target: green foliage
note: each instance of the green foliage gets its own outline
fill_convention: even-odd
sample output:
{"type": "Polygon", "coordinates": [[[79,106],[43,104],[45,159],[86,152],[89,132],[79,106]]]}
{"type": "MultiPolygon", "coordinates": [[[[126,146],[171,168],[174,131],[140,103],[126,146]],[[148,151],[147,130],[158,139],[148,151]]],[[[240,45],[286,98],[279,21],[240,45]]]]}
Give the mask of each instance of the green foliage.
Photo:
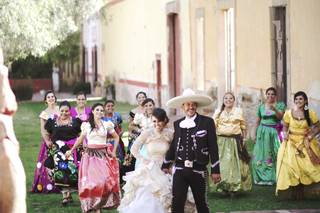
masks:
{"type": "Polygon", "coordinates": [[[78,31],[76,32],[71,34],[65,39],[57,46],[48,51],[44,58],[49,61],[51,61],[54,63],[62,62],[67,61],[71,61],[75,62],[79,60],[80,52],[80,32],[78,31]]]}
{"type": "Polygon", "coordinates": [[[78,82],[78,84],[77,82],[73,88],[73,94],[76,94],[80,92],[81,91],[86,93],[87,94],[91,94],[91,86],[90,82],[78,82]]]}
{"type": "Polygon", "coordinates": [[[24,85],[20,85],[14,88],[12,88],[13,91],[15,95],[17,100],[20,101],[27,100],[31,100],[32,98],[33,92],[33,88],[32,84],[26,84],[24,85]]]}
{"type": "Polygon", "coordinates": [[[17,60],[12,63],[11,68],[12,66],[12,70],[9,74],[11,79],[12,78],[16,79],[29,78],[51,78],[52,67],[52,63],[48,61],[43,58],[37,57],[30,55],[29,56],[23,59],[22,58],[17,60]]]}
{"type": "Polygon", "coordinates": [[[5,61],[11,61],[16,58],[25,57],[31,54],[37,56],[42,56],[50,49],[56,46],[70,34],[78,30],[81,23],[93,14],[99,11],[99,10],[104,4],[104,0],[48,0],[44,1],[34,0],[0,0],[0,47],[4,50],[5,61]]]}

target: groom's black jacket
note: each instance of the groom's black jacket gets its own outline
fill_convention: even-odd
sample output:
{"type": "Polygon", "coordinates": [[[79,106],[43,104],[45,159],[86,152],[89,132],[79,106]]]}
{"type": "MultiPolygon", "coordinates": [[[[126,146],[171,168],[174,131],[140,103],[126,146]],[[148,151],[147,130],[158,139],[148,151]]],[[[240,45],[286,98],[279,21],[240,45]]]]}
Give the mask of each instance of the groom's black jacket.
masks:
{"type": "Polygon", "coordinates": [[[198,114],[195,119],[196,126],[192,128],[182,128],[178,125],[186,118],[184,117],[174,122],[174,137],[169,149],[166,154],[164,164],[163,162],[162,168],[169,168],[173,162],[177,167],[184,168],[184,164],[185,160],[193,161],[193,169],[200,171],[205,171],[210,158],[211,162],[211,173],[220,173],[219,160],[217,141],[215,126],[213,119],[209,117],[198,114]]]}

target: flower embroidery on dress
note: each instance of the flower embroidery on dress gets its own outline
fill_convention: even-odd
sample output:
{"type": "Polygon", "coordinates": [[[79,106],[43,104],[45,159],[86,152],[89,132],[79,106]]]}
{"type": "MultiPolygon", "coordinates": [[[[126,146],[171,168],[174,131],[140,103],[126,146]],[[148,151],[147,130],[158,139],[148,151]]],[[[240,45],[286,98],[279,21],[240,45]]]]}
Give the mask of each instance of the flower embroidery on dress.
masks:
{"type": "Polygon", "coordinates": [[[267,165],[268,166],[272,166],[273,164],[272,158],[267,158],[265,162],[267,165]]]}

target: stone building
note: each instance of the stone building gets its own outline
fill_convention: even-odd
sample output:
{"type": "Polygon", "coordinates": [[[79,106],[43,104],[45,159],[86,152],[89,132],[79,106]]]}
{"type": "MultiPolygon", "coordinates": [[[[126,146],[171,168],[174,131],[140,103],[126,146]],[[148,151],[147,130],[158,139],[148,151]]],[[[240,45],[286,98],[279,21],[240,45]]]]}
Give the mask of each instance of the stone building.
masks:
{"type": "Polygon", "coordinates": [[[318,57],[320,53],[320,1],[312,0],[191,0],[110,0],[100,11],[101,22],[99,28],[101,43],[97,47],[97,81],[105,82],[106,77],[115,84],[116,100],[135,103],[135,92],[142,90],[146,91],[149,96],[154,98],[159,106],[164,106],[167,100],[181,93],[184,88],[190,87],[199,92],[208,94],[213,97],[216,101],[209,112],[221,104],[223,94],[227,91],[233,91],[237,98],[237,104],[245,109],[245,113],[250,126],[254,125],[255,111],[259,103],[263,101],[265,89],[271,86],[276,86],[279,94],[279,99],[291,106],[294,92],[301,90],[305,91],[310,97],[310,107],[314,109],[320,114],[320,61],[318,57]]]}

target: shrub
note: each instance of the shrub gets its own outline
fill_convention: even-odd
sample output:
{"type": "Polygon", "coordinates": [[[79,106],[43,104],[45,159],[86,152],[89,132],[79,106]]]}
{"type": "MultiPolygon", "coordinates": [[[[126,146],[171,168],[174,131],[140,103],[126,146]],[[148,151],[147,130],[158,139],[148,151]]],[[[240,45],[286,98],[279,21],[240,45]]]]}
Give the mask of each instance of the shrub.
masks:
{"type": "Polygon", "coordinates": [[[11,78],[18,79],[31,78],[36,79],[51,78],[52,70],[52,63],[47,61],[42,57],[42,58],[29,55],[28,57],[19,59],[14,61],[11,66],[13,70],[9,73],[10,77],[11,78]]]}
{"type": "Polygon", "coordinates": [[[73,94],[76,94],[81,91],[87,94],[91,94],[91,86],[90,82],[80,82],[76,83],[73,89],[73,94]]]}
{"type": "Polygon", "coordinates": [[[20,85],[12,89],[16,97],[17,101],[30,100],[32,99],[33,92],[33,88],[32,85],[26,84],[24,85],[20,85]]]}

